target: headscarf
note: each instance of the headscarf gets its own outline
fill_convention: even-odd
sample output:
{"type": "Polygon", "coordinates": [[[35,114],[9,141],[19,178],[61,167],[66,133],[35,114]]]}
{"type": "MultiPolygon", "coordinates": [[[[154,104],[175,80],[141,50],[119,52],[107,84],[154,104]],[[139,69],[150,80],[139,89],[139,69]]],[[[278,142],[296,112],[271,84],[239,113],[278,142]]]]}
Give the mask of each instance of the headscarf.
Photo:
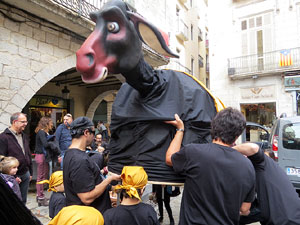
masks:
{"type": "Polygon", "coordinates": [[[121,177],[122,181],[122,185],[116,185],[115,190],[123,189],[127,191],[126,192],[130,197],[134,197],[140,200],[141,200],[138,191],[137,193],[137,189],[141,189],[147,184],[148,180],[148,176],[143,167],[137,166],[124,166],[122,172],[121,177]]]}
{"type": "Polygon", "coordinates": [[[51,175],[49,180],[44,180],[36,183],[39,184],[43,184],[48,183],[49,185],[49,187],[48,192],[52,191],[57,192],[54,187],[55,187],[63,183],[63,171],[57,171],[53,173],[51,174],[53,175],[51,175]]]}
{"type": "Polygon", "coordinates": [[[92,207],[88,206],[75,205],[71,205],[63,208],[49,223],[48,225],[102,225],[104,224],[104,220],[102,214],[96,209],[92,207]]]}

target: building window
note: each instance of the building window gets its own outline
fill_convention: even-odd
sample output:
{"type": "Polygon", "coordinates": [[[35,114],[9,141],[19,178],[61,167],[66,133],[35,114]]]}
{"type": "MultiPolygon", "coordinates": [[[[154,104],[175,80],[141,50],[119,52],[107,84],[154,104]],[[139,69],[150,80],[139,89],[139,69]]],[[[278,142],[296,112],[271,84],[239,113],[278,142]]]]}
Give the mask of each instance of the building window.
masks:
{"type": "Polygon", "coordinates": [[[269,57],[265,57],[264,53],[273,51],[272,22],[272,13],[266,13],[264,14],[250,17],[241,21],[241,55],[243,56],[254,55],[250,60],[244,60],[243,63],[244,68],[252,69],[260,71],[264,70],[265,66],[270,64],[272,59],[269,57]]]}
{"type": "Polygon", "coordinates": [[[264,126],[271,127],[275,118],[276,118],[276,105],[275,101],[270,103],[255,103],[245,104],[241,104],[241,111],[245,116],[247,121],[252,122],[254,122],[264,126]]]}
{"type": "Polygon", "coordinates": [[[203,61],[203,57],[200,55],[198,55],[199,63],[198,63],[200,68],[203,68],[204,64],[203,61]]]}
{"type": "Polygon", "coordinates": [[[296,95],[297,107],[297,116],[299,116],[300,114],[300,91],[296,91],[296,95]]]}
{"type": "Polygon", "coordinates": [[[266,13],[266,14],[253,17],[241,21],[241,35],[242,51],[242,55],[244,55],[261,54],[265,52],[269,52],[273,50],[272,45],[272,21],[271,23],[272,18],[272,14],[270,13],[266,13]]]}
{"type": "Polygon", "coordinates": [[[208,89],[210,89],[210,85],[209,78],[206,78],[206,84],[205,84],[208,89]]]}
{"type": "Polygon", "coordinates": [[[241,30],[246,30],[247,28],[247,21],[245,20],[241,22],[241,30]]]}
{"type": "Polygon", "coordinates": [[[195,58],[191,57],[191,74],[194,75],[194,59],[195,58]]]}
{"type": "Polygon", "coordinates": [[[191,40],[193,40],[193,25],[191,25],[191,40]]]}
{"type": "Polygon", "coordinates": [[[176,8],[176,16],[179,17],[180,11],[180,10],[177,6],[176,8]]]}

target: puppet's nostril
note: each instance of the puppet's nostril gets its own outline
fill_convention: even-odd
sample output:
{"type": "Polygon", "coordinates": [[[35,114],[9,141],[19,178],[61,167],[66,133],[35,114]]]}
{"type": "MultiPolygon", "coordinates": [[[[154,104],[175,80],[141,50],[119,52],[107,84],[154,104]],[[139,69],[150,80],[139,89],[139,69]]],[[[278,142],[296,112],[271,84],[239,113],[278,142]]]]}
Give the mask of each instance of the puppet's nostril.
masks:
{"type": "Polygon", "coordinates": [[[87,54],[86,55],[86,56],[89,60],[89,66],[93,65],[94,63],[94,58],[93,54],[89,53],[87,54]]]}

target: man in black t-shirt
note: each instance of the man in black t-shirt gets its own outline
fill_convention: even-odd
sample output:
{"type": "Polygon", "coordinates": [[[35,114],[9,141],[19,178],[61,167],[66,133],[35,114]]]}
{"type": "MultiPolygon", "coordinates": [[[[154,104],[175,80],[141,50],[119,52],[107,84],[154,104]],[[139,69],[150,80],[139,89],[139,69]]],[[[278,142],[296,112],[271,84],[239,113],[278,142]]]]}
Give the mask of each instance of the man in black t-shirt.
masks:
{"type": "MultiPolygon", "coordinates": [[[[273,159],[264,154],[263,150],[256,144],[252,143],[245,143],[234,147],[236,150],[245,155],[250,159],[255,169],[256,175],[256,187],[257,191],[258,207],[261,213],[260,218],[261,224],[268,225],[300,225],[300,200],[297,193],[294,188],[285,172],[278,165],[273,159]]],[[[255,222],[260,220],[252,221],[255,222]]]]}
{"type": "Polygon", "coordinates": [[[230,147],[240,135],[245,128],[246,122],[244,116],[237,110],[230,108],[226,108],[218,113],[213,120],[211,126],[211,131],[213,143],[203,144],[190,144],[180,148],[184,134],[184,124],[177,114],[175,114],[175,120],[166,122],[175,126],[177,131],[166,153],[166,162],[169,166],[173,166],[174,171],[186,176],[185,185],[181,204],[179,225],[200,224],[224,224],[228,225],[235,224],[239,224],[239,219],[240,215],[247,215],[255,195],[255,172],[253,167],[248,159],[238,152],[230,147]]]}
{"type": "Polygon", "coordinates": [[[63,171],[63,175],[67,205],[90,205],[97,209],[103,214],[107,209],[111,208],[111,203],[109,193],[111,189],[111,181],[120,179],[120,175],[113,175],[104,180],[99,167],[89,155],[85,152],[87,146],[89,146],[94,138],[95,129],[93,123],[86,117],[79,117],[71,123],[71,127],[72,143],[66,152],[64,158],[63,171]]]}

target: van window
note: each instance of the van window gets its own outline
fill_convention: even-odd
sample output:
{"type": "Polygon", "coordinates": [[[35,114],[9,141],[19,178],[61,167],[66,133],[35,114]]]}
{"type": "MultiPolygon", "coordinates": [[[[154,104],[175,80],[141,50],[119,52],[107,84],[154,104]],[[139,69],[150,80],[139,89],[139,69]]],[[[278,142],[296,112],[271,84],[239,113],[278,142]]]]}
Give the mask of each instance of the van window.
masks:
{"type": "Polygon", "coordinates": [[[247,126],[246,129],[246,141],[249,142],[266,142],[268,139],[267,131],[259,127],[253,126],[247,126]]]}
{"type": "Polygon", "coordinates": [[[288,124],[283,126],[282,137],[282,143],[284,148],[295,150],[300,150],[300,123],[295,123],[293,124],[288,124]]]}

